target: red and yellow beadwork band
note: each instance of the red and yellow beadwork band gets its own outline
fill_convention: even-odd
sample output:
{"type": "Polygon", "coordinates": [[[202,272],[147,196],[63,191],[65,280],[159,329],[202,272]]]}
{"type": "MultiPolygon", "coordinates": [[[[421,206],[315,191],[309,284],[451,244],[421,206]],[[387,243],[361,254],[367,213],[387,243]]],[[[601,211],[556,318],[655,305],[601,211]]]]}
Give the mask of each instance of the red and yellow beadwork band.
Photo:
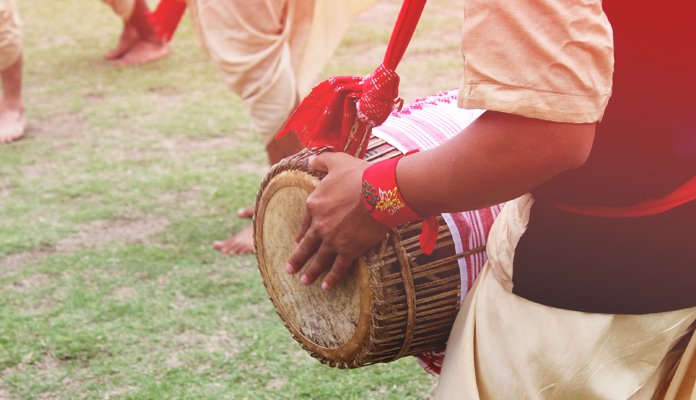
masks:
{"type": "Polygon", "coordinates": [[[376,221],[390,228],[394,228],[408,222],[424,220],[423,231],[420,237],[421,247],[424,253],[431,254],[434,248],[437,237],[437,223],[434,217],[424,217],[410,207],[402,196],[396,181],[396,168],[398,163],[403,156],[392,158],[374,163],[364,170],[362,177],[362,193],[363,201],[371,217],[376,221]]]}
{"type": "Polygon", "coordinates": [[[400,156],[395,158],[385,160],[372,164],[363,172],[362,181],[362,193],[364,202],[372,218],[389,228],[393,228],[404,223],[423,219],[423,217],[412,209],[406,202],[401,195],[396,182],[396,167],[399,160],[404,156],[400,156]]]}

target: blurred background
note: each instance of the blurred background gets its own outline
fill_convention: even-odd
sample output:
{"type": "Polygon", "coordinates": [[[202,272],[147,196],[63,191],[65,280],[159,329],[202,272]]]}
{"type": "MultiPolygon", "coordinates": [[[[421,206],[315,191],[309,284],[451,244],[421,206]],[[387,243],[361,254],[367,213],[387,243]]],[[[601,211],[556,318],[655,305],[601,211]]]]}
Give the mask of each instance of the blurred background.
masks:
{"type": "MultiPolygon", "coordinates": [[[[0,148],[0,399],[431,399],[435,381],[410,358],[354,370],[335,370],[320,364],[304,352],[282,324],[267,297],[253,255],[231,257],[212,250],[211,243],[239,230],[246,222],[235,217],[236,209],[250,204],[268,167],[263,142],[251,129],[250,117],[239,99],[228,91],[213,65],[201,51],[187,14],[173,39],[171,55],[155,63],[136,67],[117,67],[104,60],[102,54],[115,45],[123,24],[99,0],[18,0],[24,27],[24,95],[29,127],[24,139],[0,148]]],[[[400,68],[402,97],[408,102],[459,85],[461,58],[459,50],[462,3],[458,0],[430,1],[400,68]]],[[[322,75],[365,75],[381,62],[401,1],[382,1],[359,16],[322,75]]]]}

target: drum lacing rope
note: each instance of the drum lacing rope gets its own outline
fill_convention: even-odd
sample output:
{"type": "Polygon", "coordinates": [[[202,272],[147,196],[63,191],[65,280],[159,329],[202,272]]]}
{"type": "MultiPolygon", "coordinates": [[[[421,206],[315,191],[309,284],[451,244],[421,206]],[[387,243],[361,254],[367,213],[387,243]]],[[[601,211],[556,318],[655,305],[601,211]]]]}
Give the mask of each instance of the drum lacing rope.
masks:
{"type": "Polygon", "coordinates": [[[401,236],[398,230],[393,230],[393,245],[399,261],[400,269],[404,287],[404,292],[406,300],[407,311],[406,329],[404,335],[404,341],[398,354],[394,359],[402,358],[408,351],[412,342],[415,328],[416,303],[414,283],[413,281],[409,258],[407,252],[401,244],[401,236]]]}

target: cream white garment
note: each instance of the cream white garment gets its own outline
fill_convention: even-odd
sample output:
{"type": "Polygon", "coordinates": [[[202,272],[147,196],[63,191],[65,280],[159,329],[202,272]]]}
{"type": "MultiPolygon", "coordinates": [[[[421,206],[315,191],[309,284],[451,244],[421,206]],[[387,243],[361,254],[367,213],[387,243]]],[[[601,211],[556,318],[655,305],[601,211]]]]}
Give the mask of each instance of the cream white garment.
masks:
{"type": "Polygon", "coordinates": [[[558,309],[529,301],[510,292],[514,252],[517,242],[526,228],[533,197],[528,195],[507,204],[492,227],[487,247],[488,261],[458,316],[450,336],[436,395],[436,399],[520,399],[624,399],[639,400],[656,398],[687,399],[694,394],[693,384],[696,373],[696,340],[693,336],[696,308],[644,315],[597,314],[558,309]]]}
{"type": "Polygon", "coordinates": [[[376,0],[245,0],[189,0],[189,6],[194,25],[199,34],[201,45],[218,67],[223,79],[232,91],[240,96],[249,107],[256,130],[268,141],[279,129],[298,102],[313,86],[313,81],[340,42],[355,15],[376,0]]]}
{"type": "Polygon", "coordinates": [[[21,22],[17,10],[15,0],[0,0],[0,71],[4,70],[13,65],[18,59],[21,53],[21,22]]]}

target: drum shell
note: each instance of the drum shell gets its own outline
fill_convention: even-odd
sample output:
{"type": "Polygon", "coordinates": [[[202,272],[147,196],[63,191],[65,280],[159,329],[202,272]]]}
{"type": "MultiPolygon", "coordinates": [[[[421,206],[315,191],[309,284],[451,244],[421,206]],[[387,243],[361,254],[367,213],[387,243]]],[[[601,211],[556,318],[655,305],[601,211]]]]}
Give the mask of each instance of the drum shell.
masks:
{"type": "MultiPolygon", "coordinates": [[[[267,220],[269,209],[274,207],[274,195],[288,186],[304,194],[283,200],[296,216],[278,221],[279,225],[293,219],[297,227],[304,211],[306,197],[320,181],[321,174],[308,170],[307,159],[316,152],[304,151],[282,161],[270,170],[261,186],[257,197],[254,236],[262,279],[277,312],[292,335],[312,356],[329,365],[344,368],[354,368],[378,362],[389,362],[401,357],[444,348],[460,303],[460,282],[458,259],[466,254],[455,254],[452,236],[443,220],[439,217],[440,229],[435,252],[429,256],[422,253],[418,241],[421,223],[405,224],[391,231],[381,243],[361,257],[344,285],[344,295],[353,299],[343,304],[342,299],[326,294],[316,286],[306,287],[299,284],[297,277],[283,278],[285,264],[273,252],[277,251],[290,254],[294,234],[293,229],[286,230],[270,239],[270,232],[280,228],[267,220]],[[325,340],[317,336],[325,333],[320,329],[314,329],[315,323],[338,327],[339,331],[353,330],[348,336],[340,340],[325,340]],[[337,317],[342,309],[353,317],[339,324],[317,320],[337,317]],[[312,314],[322,306],[321,301],[333,302],[323,316],[312,314]],[[293,298],[287,298],[287,292],[293,292],[293,298]],[[297,309],[307,308],[306,314],[297,309]]],[[[370,161],[393,157],[401,154],[383,141],[372,137],[366,158],[370,161]]],[[[325,332],[329,336],[340,336],[341,332],[336,333],[325,332]]],[[[484,251],[480,248],[471,251],[484,251]]]]}

